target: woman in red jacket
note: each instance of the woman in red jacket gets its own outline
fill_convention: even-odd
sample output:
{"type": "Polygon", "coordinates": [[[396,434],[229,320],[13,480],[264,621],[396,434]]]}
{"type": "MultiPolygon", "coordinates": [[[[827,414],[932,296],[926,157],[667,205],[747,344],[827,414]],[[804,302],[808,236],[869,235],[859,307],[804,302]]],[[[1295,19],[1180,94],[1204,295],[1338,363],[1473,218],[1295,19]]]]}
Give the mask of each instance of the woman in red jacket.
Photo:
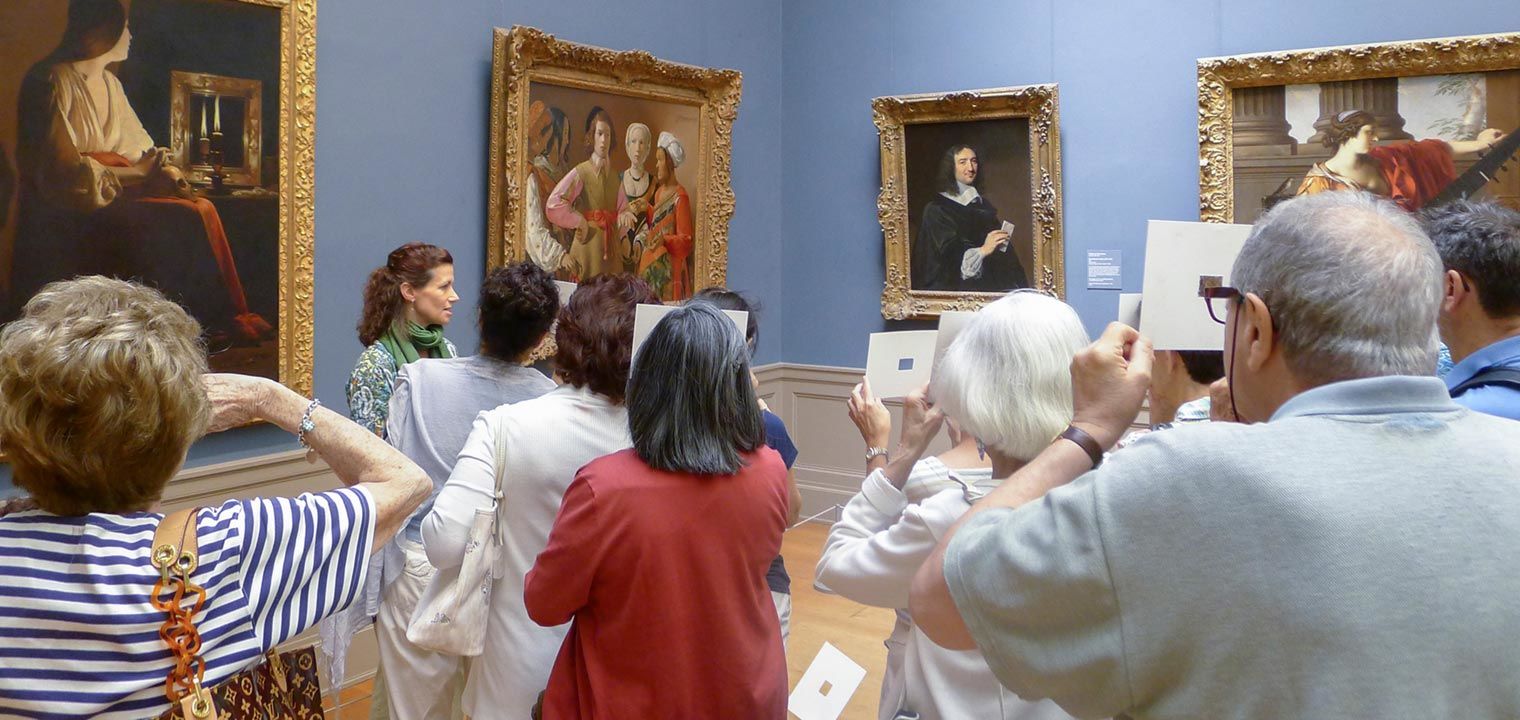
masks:
{"type": "Polygon", "coordinates": [[[656,327],[635,358],[626,397],[633,448],[596,459],[580,470],[566,493],[547,545],[526,577],[524,600],[529,617],[544,626],[573,622],[554,665],[542,704],[544,718],[745,718],[782,720],[786,714],[787,675],[777,619],[764,574],[779,550],[788,512],[786,469],[778,453],[766,447],[762,420],[751,383],[744,336],[723,313],[699,300],[669,314],[656,327]]]}

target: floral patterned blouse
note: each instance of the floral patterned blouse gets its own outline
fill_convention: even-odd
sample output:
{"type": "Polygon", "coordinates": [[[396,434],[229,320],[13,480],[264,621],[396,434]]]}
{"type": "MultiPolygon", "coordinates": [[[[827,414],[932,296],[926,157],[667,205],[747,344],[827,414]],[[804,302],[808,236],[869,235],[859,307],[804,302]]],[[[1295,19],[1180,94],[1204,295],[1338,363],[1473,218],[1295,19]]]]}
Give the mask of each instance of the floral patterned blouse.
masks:
{"type": "MultiPolygon", "coordinates": [[[[361,354],[346,386],[346,395],[350,419],[383,438],[388,411],[388,405],[399,369],[394,359],[378,340],[366,348],[361,354]]],[[[457,352],[453,343],[444,339],[451,356],[458,357],[457,352]]]]}

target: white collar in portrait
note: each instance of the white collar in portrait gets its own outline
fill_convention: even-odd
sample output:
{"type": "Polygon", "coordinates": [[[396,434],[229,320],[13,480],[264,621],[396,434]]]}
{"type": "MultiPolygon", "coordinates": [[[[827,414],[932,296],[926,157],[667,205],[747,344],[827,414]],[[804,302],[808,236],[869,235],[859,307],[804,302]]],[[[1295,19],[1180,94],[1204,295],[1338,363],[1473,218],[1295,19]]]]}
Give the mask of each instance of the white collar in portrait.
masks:
{"type": "Polygon", "coordinates": [[[941,192],[943,196],[964,206],[968,205],[980,197],[979,191],[973,186],[956,181],[959,192],[954,194],[947,192],[941,192]]]}

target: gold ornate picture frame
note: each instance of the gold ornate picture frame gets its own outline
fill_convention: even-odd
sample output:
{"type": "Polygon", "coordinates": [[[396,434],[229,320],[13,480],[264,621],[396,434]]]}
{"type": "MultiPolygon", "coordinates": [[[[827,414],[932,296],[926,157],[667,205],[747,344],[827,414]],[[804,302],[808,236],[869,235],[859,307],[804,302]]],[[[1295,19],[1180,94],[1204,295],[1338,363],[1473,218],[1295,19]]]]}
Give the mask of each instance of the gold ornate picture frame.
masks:
{"type": "Polygon", "coordinates": [[[741,75],[735,70],[705,68],[661,60],[644,51],[616,51],[564,41],[535,28],[516,26],[494,32],[489,154],[487,263],[490,267],[531,258],[563,280],[578,281],[603,272],[634,272],[646,277],[666,301],[680,300],[704,287],[726,283],[728,228],[735,204],[729,176],[733,126],[741,94],[741,75]],[[644,136],[644,173],[632,172],[635,161],[629,134],[644,136]],[[594,154],[597,128],[610,129],[614,140],[601,156],[594,154]],[[591,172],[599,167],[612,176],[598,184],[591,172]],[[674,167],[664,183],[658,180],[661,163],[674,167]],[[621,175],[626,172],[637,191],[627,193],[621,175]],[[579,236],[574,226],[585,217],[585,231],[579,236]],[[623,213],[626,208],[633,223],[625,229],[623,213]],[[645,201],[623,203],[625,195],[645,201]],[[638,185],[638,175],[655,178],[638,185]]]}
{"type": "Polygon", "coordinates": [[[1064,299],[1065,289],[1062,222],[1058,90],[1055,83],[959,92],[882,97],[872,100],[873,116],[880,138],[881,186],[877,209],[885,244],[885,278],[881,312],[886,319],[930,318],[951,310],[975,310],[1013,289],[1031,287],[1064,299]],[[970,183],[960,174],[969,161],[978,163],[970,183]]]}
{"type": "Polygon", "coordinates": [[[209,156],[214,134],[219,142],[224,135],[229,139],[228,147],[236,148],[239,161],[223,164],[224,181],[233,185],[253,187],[262,185],[262,84],[257,80],[178,70],[171,72],[171,158],[175,165],[184,169],[192,183],[208,185],[217,169],[209,156]],[[223,133],[221,127],[221,102],[224,98],[229,101],[228,128],[237,127],[236,133],[223,133]],[[239,112],[231,112],[234,102],[239,112]]]}
{"type": "MultiPolygon", "coordinates": [[[[1495,174],[1482,161],[1485,151],[1457,152],[1486,127],[1510,133],[1520,128],[1520,32],[1272,52],[1200,59],[1197,64],[1199,122],[1200,216],[1203,221],[1248,223],[1273,204],[1299,192],[1316,192],[1323,186],[1342,186],[1321,166],[1339,150],[1329,122],[1358,110],[1371,114],[1377,147],[1415,143],[1425,138],[1447,141],[1456,177],[1448,185],[1461,185],[1464,178],[1478,178],[1477,187],[1508,205],[1520,207],[1520,170],[1512,169],[1495,174]]],[[[1393,198],[1411,210],[1442,199],[1438,188],[1425,188],[1407,198],[1394,193],[1393,198]]],[[[1494,145],[1506,155],[1510,148],[1494,145]]]]}
{"type": "Polygon", "coordinates": [[[0,203],[10,205],[13,188],[15,213],[0,213],[0,323],[17,316],[25,300],[46,283],[80,274],[104,273],[152,284],[186,308],[202,325],[212,370],[268,376],[305,395],[312,393],[314,362],[313,295],[316,0],[137,0],[121,3],[125,22],[104,11],[78,16],[95,34],[115,32],[117,58],[99,70],[61,59],[99,50],[71,46],[84,36],[67,32],[70,4],[53,0],[12,0],[0,4],[0,27],[12,28],[6,61],[0,63],[0,96],[16,99],[0,115],[0,165],[14,163],[17,181],[12,189],[0,182],[0,203]],[[59,88],[87,72],[101,72],[112,103],[131,110],[104,116],[61,113],[55,104],[59,88]],[[220,107],[226,137],[213,138],[215,100],[205,141],[231,160],[219,169],[185,154],[201,122],[188,103],[194,92],[223,97],[220,107]],[[130,172],[117,177],[116,167],[150,167],[140,185],[130,172]],[[58,174],[58,161],[90,173],[58,174]],[[72,184],[87,181],[83,194],[72,184]]]}

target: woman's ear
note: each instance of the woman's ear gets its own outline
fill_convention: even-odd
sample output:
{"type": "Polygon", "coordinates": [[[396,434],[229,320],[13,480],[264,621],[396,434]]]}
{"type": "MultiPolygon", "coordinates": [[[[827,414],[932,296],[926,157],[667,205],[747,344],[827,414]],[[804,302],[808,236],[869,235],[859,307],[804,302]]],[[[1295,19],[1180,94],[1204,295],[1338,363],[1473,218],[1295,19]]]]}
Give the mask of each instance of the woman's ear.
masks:
{"type": "Polygon", "coordinates": [[[410,303],[415,302],[416,296],[416,289],[408,282],[402,282],[399,287],[400,292],[405,302],[410,303]]]}

